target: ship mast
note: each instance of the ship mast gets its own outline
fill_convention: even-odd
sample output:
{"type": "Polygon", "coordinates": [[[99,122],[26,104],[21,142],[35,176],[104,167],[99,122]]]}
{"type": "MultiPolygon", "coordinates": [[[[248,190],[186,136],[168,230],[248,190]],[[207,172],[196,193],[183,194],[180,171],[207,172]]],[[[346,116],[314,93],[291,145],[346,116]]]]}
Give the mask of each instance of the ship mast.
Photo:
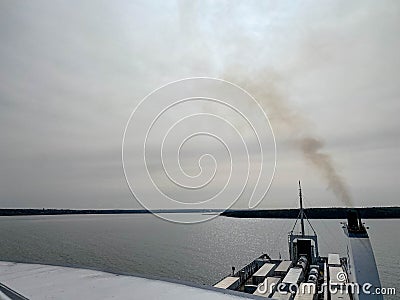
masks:
{"type": "Polygon", "coordinates": [[[300,179],[299,181],[299,191],[300,207],[300,213],[301,229],[301,234],[303,238],[305,234],[304,225],[304,215],[303,204],[302,193],[300,179]]]}
{"type": "Polygon", "coordinates": [[[301,183],[299,180],[299,192],[300,208],[298,216],[293,227],[288,236],[289,248],[290,259],[293,261],[297,261],[299,254],[306,254],[310,257],[312,262],[315,263],[319,256],[317,235],[313,227],[308,219],[303,207],[303,197],[302,192],[301,183]],[[307,235],[305,231],[305,226],[304,222],[306,219],[313,233],[307,235]],[[294,231],[299,220],[300,218],[301,231],[296,234],[294,231]],[[300,242],[302,245],[302,253],[299,253],[298,246],[300,242]],[[304,247],[308,248],[307,253],[303,253],[305,248],[304,247]],[[311,244],[313,241],[314,245],[311,244]],[[305,245],[308,244],[308,246],[305,245]]]}

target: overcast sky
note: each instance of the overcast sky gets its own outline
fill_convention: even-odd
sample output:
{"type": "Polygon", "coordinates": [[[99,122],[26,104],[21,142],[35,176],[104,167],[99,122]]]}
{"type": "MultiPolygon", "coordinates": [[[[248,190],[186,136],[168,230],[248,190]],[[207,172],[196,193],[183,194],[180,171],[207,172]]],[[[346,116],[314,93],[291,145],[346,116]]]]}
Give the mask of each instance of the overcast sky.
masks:
{"type": "MultiPolygon", "coordinates": [[[[0,1],[0,207],[114,208],[140,208],[126,185],[121,162],[121,142],[126,123],[132,111],[142,98],[155,89],[174,80],[195,76],[215,77],[229,80],[247,89],[262,105],[269,117],[276,136],[278,158],[275,179],[265,200],[260,204],[260,208],[293,207],[297,205],[297,180],[302,180],[307,206],[340,206],[345,205],[330,186],[325,175],[298,146],[299,137],[310,137],[321,142],[320,154],[326,155],[355,206],[399,205],[400,155],[400,1],[363,1],[39,1],[0,1]]],[[[236,207],[247,207],[247,199],[241,199],[236,207]]]]}

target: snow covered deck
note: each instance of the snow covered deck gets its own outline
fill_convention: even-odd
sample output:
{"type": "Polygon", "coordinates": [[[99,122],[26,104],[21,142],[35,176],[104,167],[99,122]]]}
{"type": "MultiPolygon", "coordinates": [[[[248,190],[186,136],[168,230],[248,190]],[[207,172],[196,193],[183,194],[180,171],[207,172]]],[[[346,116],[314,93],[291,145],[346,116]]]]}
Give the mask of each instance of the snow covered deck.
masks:
{"type": "Polygon", "coordinates": [[[8,287],[22,295],[30,299],[151,299],[189,299],[193,300],[212,299],[222,300],[229,299],[260,299],[254,296],[245,294],[239,295],[235,292],[218,289],[210,287],[205,287],[166,281],[114,274],[92,270],[34,264],[29,264],[6,262],[0,262],[0,283],[8,287]]]}

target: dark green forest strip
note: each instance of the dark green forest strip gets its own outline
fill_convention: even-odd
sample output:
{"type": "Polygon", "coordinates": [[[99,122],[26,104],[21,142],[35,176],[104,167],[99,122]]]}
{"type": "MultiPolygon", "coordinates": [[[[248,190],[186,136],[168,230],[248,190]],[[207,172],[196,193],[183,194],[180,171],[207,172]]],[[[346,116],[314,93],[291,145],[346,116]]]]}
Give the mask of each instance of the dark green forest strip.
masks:
{"type": "MultiPolygon", "coordinates": [[[[220,214],[223,216],[241,218],[288,218],[292,219],[297,217],[299,213],[299,209],[278,209],[274,210],[228,210],[220,214]]],[[[350,208],[358,211],[362,219],[389,219],[400,218],[400,207],[368,207],[364,208],[350,208]]],[[[304,210],[309,219],[346,219],[349,208],[334,207],[332,208],[308,208],[304,210]]]]}
{"type": "MultiPolygon", "coordinates": [[[[159,213],[220,213],[220,215],[229,217],[246,218],[288,218],[293,219],[297,217],[299,213],[299,209],[285,209],[263,210],[228,210],[224,212],[219,209],[211,209],[203,210],[190,209],[186,210],[157,210],[152,212],[159,213]]],[[[100,210],[96,209],[0,209],[0,216],[18,216],[41,215],[55,215],[104,214],[146,214],[151,212],[144,210],[110,209],[104,209],[100,210]]],[[[377,219],[400,218],[400,207],[370,207],[366,208],[351,208],[358,211],[360,215],[363,219],[377,219]]],[[[308,208],[304,210],[308,218],[313,219],[346,219],[348,208],[336,207],[331,208],[308,208]]]]}
{"type": "Polygon", "coordinates": [[[83,214],[85,215],[96,214],[145,214],[154,212],[155,213],[219,213],[222,211],[221,209],[217,210],[213,209],[201,210],[163,210],[154,210],[151,212],[147,210],[139,210],[117,209],[100,209],[102,210],[94,209],[0,209],[0,216],[19,216],[42,215],[72,215],[83,214]]]}

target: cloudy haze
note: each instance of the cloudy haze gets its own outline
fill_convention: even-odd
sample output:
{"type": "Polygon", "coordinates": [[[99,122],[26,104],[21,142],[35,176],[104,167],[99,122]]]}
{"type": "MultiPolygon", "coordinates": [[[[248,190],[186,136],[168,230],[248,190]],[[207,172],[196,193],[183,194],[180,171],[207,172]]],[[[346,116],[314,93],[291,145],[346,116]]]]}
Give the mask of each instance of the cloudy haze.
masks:
{"type": "MultiPolygon", "coordinates": [[[[226,79],[245,87],[262,105],[269,117],[276,136],[278,158],[275,179],[265,200],[260,204],[260,208],[297,206],[297,180],[302,179],[307,206],[355,205],[360,206],[399,205],[400,131],[400,3],[396,1],[184,1],[180,2],[170,1],[0,1],[0,166],[0,207],[127,208],[140,208],[128,190],[122,170],[121,155],[122,137],[126,123],[133,109],[148,93],[166,83],[186,77],[203,76],[226,79]],[[326,160],[328,167],[320,167],[321,159],[326,160]],[[310,157],[310,149],[319,155],[310,157]]],[[[243,198],[236,206],[246,208],[247,202],[243,198]]]]}

